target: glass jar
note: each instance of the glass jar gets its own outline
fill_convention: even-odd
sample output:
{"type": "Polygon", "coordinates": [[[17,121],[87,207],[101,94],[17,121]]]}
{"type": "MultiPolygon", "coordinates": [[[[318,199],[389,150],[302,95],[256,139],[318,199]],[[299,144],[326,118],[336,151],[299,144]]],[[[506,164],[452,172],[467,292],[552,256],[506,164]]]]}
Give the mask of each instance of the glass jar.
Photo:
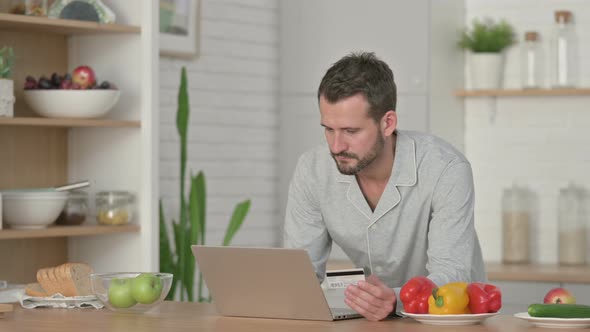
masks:
{"type": "Polygon", "coordinates": [[[575,87],[577,82],[577,73],[578,69],[577,62],[577,39],[572,24],[572,13],[569,11],[555,11],[555,26],[551,43],[552,59],[552,86],[556,88],[568,88],[575,87]]]}
{"type": "Polygon", "coordinates": [[[531,214],[528,197],[526,190],[514,184],[511,188],[505,189],[503,193],[502,204],[502,225],[503,237],[502,258],[504,263],[528,263],[530,260],[530,246],[531,214]]]}
{"type": "Polygon", "coordinates": [[[83,223],[86,219],[88,212],[88,194],[83,191],[71,191],[68,196],[64,209],[61,213],[56,222],[56,224],[61,225],[79,225],[83,223]]]}
{"type": "Polygon", "coordinates": [[[540,88],[541,86],[542,75],[541,73],[543,66],[542,61],[542,48],[539,39],[538,33],[534,31],[527,31],[525,34],[525,41],[522,45],[521,54],[521,84],[523,89],[540,88]]]}
{"type": "Polygon", "coordinates": [[[133,214],[134,196],[132,193],[125,191],[105,191],[96,193],[96,198],[97,220],[100,225],[122,225],[127,224],[131,221],[133,214]]]}
{"type": "Polygon", "coordinates": [[[586,264],[586,244],[587,240],[586,227],[586,217],[584,202],[584,194],[582,189],[571,184],[566,188],[561,189],[558,200],[559,250],[558,259],[560,264],[575,265],[586,264]]]}

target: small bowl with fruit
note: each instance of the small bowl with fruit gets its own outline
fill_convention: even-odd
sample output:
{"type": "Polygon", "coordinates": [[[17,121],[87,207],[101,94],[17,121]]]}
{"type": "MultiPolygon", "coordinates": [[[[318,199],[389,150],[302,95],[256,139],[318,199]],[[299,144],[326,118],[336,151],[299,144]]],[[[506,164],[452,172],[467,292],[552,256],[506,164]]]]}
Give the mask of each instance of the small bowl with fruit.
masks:
{"type": "Polygon", "coordinates": [[[151,273],[125,272],[123,273],[95,273],[90,275],[92,290],[99,300],[110,310],[120,312],[134,312],[138,313],[145,312],[154,308],[164,300],[170,290],[173,278],[173,275],[169,273],[151,273]]]}
{"type": "Polygon", "coordinates": [[[107,114],[117,102],[120,96],[120,92],[115,85],[107,81],[98,82],[94,70],[88,66],[78,66],[71,74],[67,73],[63,75],[53,73],[50,78],[43,76],[37,79],[31,76],[26,77],[23,95],[26,102],[33,111],[42,116],[52,118],[96,118],[107,114]]]}

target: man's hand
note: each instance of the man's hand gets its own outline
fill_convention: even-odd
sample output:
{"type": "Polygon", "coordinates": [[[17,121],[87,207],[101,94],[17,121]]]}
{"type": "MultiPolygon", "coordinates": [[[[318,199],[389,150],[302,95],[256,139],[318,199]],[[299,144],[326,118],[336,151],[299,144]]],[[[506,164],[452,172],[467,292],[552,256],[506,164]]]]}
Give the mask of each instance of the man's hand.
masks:
{"type": "Polygon", "coordinates": [[[349,285],[345,292],[345,303],[357,312],[369,320],[377,321],[385,318],[394,310],[396,302],[396,297],[395,292],[386,285],[375,275],[371,275],[364,281],[359,281],[357,285],[349,285]]]}

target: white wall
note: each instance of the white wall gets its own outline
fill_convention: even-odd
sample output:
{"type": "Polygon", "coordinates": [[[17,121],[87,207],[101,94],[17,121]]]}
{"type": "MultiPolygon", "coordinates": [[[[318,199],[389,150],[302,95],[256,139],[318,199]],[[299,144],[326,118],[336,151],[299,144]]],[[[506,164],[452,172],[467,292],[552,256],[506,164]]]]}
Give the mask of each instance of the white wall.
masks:
{"type": "Polygon", "coordinates": [[[252,199],[252,206],[242,228],[234,240],[233,245],[249,245],[270,246],[278,244],[278,230],[276,189],[277,185],[277,121],[278,113],[277,96],[279,52],[278,25],[278,2],[274,0],[201,0],[201,36],[199,57],[191,61],[160,57],[160,196],[163,200],[167,219],[179,219],[179,142],[175,120],[181,66],[187,66],[189,94],[191,108],[188,147],[187,171],[204,171],[207,181],[207,244],[220,244],[235,204],[248,198],[252,199]]]}
{"type": "MultiPolygon", "coordinates": [[[[503,188],[510,186],[514,180],[524,184],[534,193],[537,204],[535,226],[537,232],[533,234],[533,257],[536,262],[557,262],[557,200],[559,189],[571,181],[589,188],[590,184],[590,137],[586,134],[590,125],[589,96],[576,97],[529,97],[467,98],[465,104],[466,120],[466,153],[473,166],[476,192],[476,227],[480,238],[485,260],[498,262],[501,258],[501,198],[503,188]],[[490,111],[496,109],[495,121],[490,121],[490,111]]],[[[475,17],[505,18],[517,28],[519,41],[526,30],[536,30],[540,32],[543,44],[547,45],[553,24],[553,12],[559,8],[573,11],[580,49],[579,57],[581,85],[590,86],[590,32],[590,2],[577,0],[503,0],[499,1],[467,0],[467,24],[475,17]]],[[[519,49],[518,45],[506,52],[505,87],[519,88],[519,49]]]]}

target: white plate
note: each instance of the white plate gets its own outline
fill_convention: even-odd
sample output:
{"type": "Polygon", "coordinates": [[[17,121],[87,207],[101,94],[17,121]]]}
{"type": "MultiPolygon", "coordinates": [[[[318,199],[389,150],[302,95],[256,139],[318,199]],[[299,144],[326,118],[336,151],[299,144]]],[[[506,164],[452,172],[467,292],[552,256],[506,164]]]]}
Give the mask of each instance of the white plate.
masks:
{"type": "Polygon", "coordinates": [[[477,324],[488,318],[493,317],[499,313],[472,314],[464,314],[444,315],[422,314],[412,314],[402,311],[401,314],[408,317],[412,318],[419,322],[424,324],[435,325],[466,325],[477,324]]]}
{"type": "Polygon", "coordinates": [[[552,328],[583,328],[590,327],[590,318],[561,318],[539,317],[532,317],[526,312],[514,314],[515,318],[516,317],[527,321],[534,325],[539,327],[552,328]]]}

